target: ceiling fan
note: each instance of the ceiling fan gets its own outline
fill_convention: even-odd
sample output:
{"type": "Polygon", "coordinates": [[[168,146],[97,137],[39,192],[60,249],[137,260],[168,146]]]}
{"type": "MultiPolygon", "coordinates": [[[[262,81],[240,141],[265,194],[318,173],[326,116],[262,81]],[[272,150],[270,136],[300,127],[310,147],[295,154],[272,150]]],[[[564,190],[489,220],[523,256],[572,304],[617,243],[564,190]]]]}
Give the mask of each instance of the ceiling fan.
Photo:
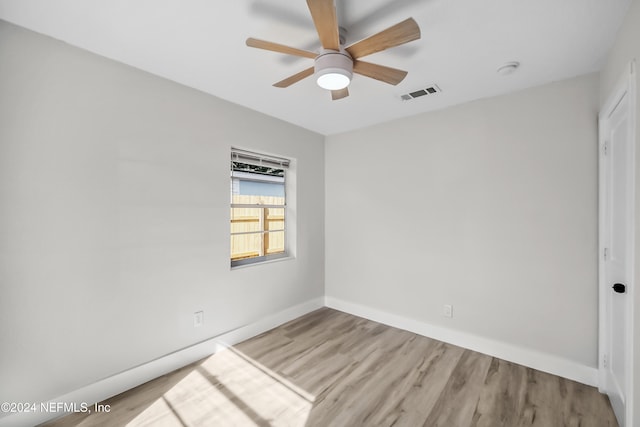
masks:
{"type": "Polygon", "coordinates": [[[406,71],[362,61],[359,58],[419,39],[421,35],[419,27],[413,18],[409,18],[376,34],[344,47],[341,42],[341,36],[336,13],[335,0],[306,0],[322,46],[322,51],[318,53],[295,48],[280,44],[252,38],[246,40],[246,46],[313,59],[315,65],[274,84],[275,87],[285,88],[305,78],[315,74],[319,86],[331,92],[333,101],[349,96],[348,88],[354,73],[369,77],[393,85],[400,83],[408,75],[406,71]]]}

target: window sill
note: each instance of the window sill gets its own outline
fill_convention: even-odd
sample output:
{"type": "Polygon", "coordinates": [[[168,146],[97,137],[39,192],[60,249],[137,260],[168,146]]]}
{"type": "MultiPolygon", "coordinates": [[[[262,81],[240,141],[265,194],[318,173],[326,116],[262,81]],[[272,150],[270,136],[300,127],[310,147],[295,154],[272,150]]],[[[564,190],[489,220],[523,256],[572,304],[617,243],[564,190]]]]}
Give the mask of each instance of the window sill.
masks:
{"type": "Polygon", "coordinates": [[[280,257],[266,260],[253,263],[244,264],[242,265],[230,266],[230,270],[235,270],[253,267],[262,265],[275,263],[295,259],[295,257],[291,255],[287,255],[280,257]]]}

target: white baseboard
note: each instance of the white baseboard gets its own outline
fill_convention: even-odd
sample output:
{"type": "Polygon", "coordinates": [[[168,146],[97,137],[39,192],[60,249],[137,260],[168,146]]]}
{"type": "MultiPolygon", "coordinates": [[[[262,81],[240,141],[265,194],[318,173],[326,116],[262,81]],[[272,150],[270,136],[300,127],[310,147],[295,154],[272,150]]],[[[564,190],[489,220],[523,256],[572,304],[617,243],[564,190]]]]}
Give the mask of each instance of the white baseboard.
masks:
{"type": "Polygon", "coordinates": [[[433,325],[379,310],[331,297],[325,297],[325,306],[354,315],[445,342],[545,372],[556,375],[588,385],[597,387],[598,381],[598,373],[597,368],[584,365],[567,359],[479,336],[433,325]]]}
{"type": "MultiPolygon", "coordinates": [[[[317,298],[284,310],[247,325],[242,326],[233,330],[186,348],[167,355],[73,391],[43,404],[47,405],[61,402],[81,408],[82,403],[92,407],[94,403],[99,402],[182,367],[211,355],[229,346],[243,341],[324,306],[324,298],[317,298]]],[[[25,412],[12,414],[0,418],[0,427],[8,427],[33,426],[56,418],[66,414],[63,410],[56,412],[43,412],[39,406],[35,412],[25,412]]]]}

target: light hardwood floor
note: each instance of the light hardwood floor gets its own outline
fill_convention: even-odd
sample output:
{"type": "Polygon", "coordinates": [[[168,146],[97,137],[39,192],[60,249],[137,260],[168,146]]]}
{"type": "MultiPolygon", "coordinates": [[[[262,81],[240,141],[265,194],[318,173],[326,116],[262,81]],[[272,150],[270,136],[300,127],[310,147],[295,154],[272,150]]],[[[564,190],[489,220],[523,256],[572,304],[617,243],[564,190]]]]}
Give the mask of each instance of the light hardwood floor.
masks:
{"type": "Polygon", "coordinates": [[[316,311],[198,362],[105,401],[111,408],[109,413],[74,414],[48,424],[49,427],[84,426],[336,426],[520,427],[529,426],[552,427],[596,427],[617,426],[609,401],[594,388],[498,359],[326,308],[316,311]]]}

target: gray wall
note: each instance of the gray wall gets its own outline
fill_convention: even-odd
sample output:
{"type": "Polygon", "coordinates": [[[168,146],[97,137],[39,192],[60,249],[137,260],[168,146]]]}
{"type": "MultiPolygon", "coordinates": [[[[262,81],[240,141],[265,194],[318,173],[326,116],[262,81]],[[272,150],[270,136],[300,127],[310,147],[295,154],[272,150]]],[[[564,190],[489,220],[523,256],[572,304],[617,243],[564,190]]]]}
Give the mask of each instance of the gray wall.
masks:
{"type": "MultiPolygon", "coordinates": [[[[601,102],[604,103],[620,77],[624,74],[630,61],[636,59],[636,79],[638,79],[640,62],[640,4],[639,0],[633,0],[608,59],[601,73],[600,86],[601,102]]],[[[636,81],[636,87],[637,91],[636,98],[638,104],[636,108],[636,144],[635,153],[636,157],[635,210],[635,251],[634,282],[636,289],[634,293],[635,321],[634,326],[635,336],[634,347],[635,363],[634,376],[632,380],[633,388],[633,397],[634,419],[637,425],[640,421],[640,358],[640,340],[637,335],[640,330],[640,293],[636,290],[640,281],[640,258],[638,254],[640,250],[640,105],[640,82],[636,81]]]]}
{"type": "Polygon", "coordinates": [[[323,137],[313,133],[0,21],[0,401],[43,401],[292,306],[323,295],[324,269],[324,186],[323,137]],[[229,150],[232,145],[295,158],[297,242],[295,259],[231,271],[229,267],[229,150]],[[193,328],[193,312],[205,311],[205,326],[193,328]]]}
{"type": "Polygon", "coordinates": [[[438,326],[557,356],[591,367],[597,367],[597,76],[589,75],[504,96],[474,102],[438,112],[424,114],[326,138],[326,295],[330,297],[438,326]],[[454,317],[450,319],[442,316],[444,303],[454,305],[454,317]]]}

